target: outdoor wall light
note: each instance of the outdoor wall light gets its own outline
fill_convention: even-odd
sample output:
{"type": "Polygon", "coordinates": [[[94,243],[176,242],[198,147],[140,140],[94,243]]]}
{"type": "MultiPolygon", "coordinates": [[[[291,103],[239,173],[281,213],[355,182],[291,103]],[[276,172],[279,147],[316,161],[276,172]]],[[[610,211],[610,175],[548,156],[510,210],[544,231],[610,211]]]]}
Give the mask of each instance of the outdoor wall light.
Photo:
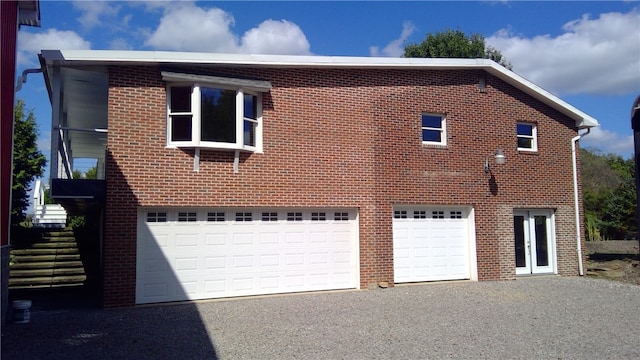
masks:
{"type": "MultiPolygon", "coordinates": [[[[505,163],[505,156],[501,148],[498,148],[495,153],[494,155],[495,161],[496,164],[501,165],[505,163]]],[[[489,173],[491,171],[488,158],[486,160],[485,158],[484,171],[485,173],[489,173]]]]}

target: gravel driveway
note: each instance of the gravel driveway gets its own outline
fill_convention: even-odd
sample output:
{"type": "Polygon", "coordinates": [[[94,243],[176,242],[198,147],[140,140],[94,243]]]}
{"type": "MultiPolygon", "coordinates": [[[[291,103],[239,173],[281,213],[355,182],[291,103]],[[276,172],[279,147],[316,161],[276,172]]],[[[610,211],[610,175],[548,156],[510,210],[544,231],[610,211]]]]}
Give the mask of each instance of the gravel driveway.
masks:
{"type": "Polygon", "coordinates": [[[585,359],[640,358],[638,334],[640,323],[640,286],[583,278],[534,277],[504,282],[451,282],[401,286],[371,291],[346,291],[263,297],[109,310],[34,311],[29,324],[8,324],[2,339],[2,359],[335,359],[434,359],[438,358],[563,359],[585,359]]]}

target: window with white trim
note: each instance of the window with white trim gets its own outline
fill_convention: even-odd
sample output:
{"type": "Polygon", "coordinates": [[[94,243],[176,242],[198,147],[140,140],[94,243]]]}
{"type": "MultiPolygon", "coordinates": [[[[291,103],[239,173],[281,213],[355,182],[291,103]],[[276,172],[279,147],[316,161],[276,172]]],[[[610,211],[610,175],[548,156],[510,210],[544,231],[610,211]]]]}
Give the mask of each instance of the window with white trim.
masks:
{"type": "Polygon", "coordinates": [[[537,129],[536,124],[530,123],[519,122],[517,125],[517,142],[518,150],[531,151],[537,151],[537,129]]]}
{"type": "Polygon", "coordinates": [[[423,113],[421,121],[422,136],[422,140],[423,144],[446,145],[446,120],[444,115],[433,114],[423,113]]]}
{"type": "Polygon", "coordinates": [[[257,152],[262,151],[262,92],[268,91],[271,86],[269,82],[257,80],[251,80],[162,72],[163,78],[167,82],[167,145],[171,147],[191,147],[241,150],[257,152]]]}

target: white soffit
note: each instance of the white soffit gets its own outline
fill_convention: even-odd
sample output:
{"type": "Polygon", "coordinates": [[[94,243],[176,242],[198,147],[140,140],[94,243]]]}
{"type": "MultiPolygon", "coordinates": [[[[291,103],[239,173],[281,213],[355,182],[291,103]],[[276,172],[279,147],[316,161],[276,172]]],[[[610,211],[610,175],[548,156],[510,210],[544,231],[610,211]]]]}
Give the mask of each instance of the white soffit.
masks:
{"type": "Polygon", "coordinates": [[[162,71],[161,74],[164,81],[183,82],[187,81],[190,82],[194,82],[213,83],[217,84],[235,86],[250,90],[262,92],[267,92],[273,87],[269,81],[246,79],[222,77],[190,74],[162,71]]]}
{"type": "Polygon", "coordinates": [[[581,129],[600,126],[597,120],[515,73],[488,59],[411,58],[320,56],[271,55],[206,53],[186,52],[148,51],[93,50],[42,50],[40,56],[47,66],[113,65],[188,64],[266,67],[291,68],[356,68],[401,69],[405,68],[443,70],[477,69],[484,70],[568,116],[575,121],[577,127],[581,129]]]}

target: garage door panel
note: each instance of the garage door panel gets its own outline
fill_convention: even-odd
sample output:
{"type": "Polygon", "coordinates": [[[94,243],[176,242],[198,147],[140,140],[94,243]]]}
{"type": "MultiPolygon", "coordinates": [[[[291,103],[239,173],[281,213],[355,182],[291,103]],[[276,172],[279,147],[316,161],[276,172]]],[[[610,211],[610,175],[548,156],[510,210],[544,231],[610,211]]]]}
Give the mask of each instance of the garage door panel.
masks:
{"type": "Polygon", "coordinates": [[[205,241],[206,246],[211,247],[217,247],[226,245],[227,242],[225,233],[204,233],[205,241]]]}
{"type": "MultiPolygon", "coordinates": [[[[198,222],[184,223],[173,222],[161,223],[145,223],[145,211],[141,211],[139,225],[137,303],[157,302],[302,291],[353,288],[357,286],[357,216],[349,215],[350,220],[330,222],[332,213],[326,212],[326,221],[285,221],[286,217],[281,210],[277,216],[265,216],[270,221],[260,221],[261,214],[253,210],[253,221],[236,221],[236,212],[200,211],[197,215],[198,222]],[[213,221],[207,219],[227,219],[227,222],[213,221]]],[[[249,219],[250,211],[243,211],[242,219],[249,219]]],[[[302,211],[303,217],[309,214],[302,211]]]]}
{"type": "Polygon", "coordinates": [[[468,211],[452,208],[434,208],[425,206],[395,208],[393,224],[394,260],[395,283],[408,282],[468,279],[471,275],[469,248],[469,226],[468,211]]]}

